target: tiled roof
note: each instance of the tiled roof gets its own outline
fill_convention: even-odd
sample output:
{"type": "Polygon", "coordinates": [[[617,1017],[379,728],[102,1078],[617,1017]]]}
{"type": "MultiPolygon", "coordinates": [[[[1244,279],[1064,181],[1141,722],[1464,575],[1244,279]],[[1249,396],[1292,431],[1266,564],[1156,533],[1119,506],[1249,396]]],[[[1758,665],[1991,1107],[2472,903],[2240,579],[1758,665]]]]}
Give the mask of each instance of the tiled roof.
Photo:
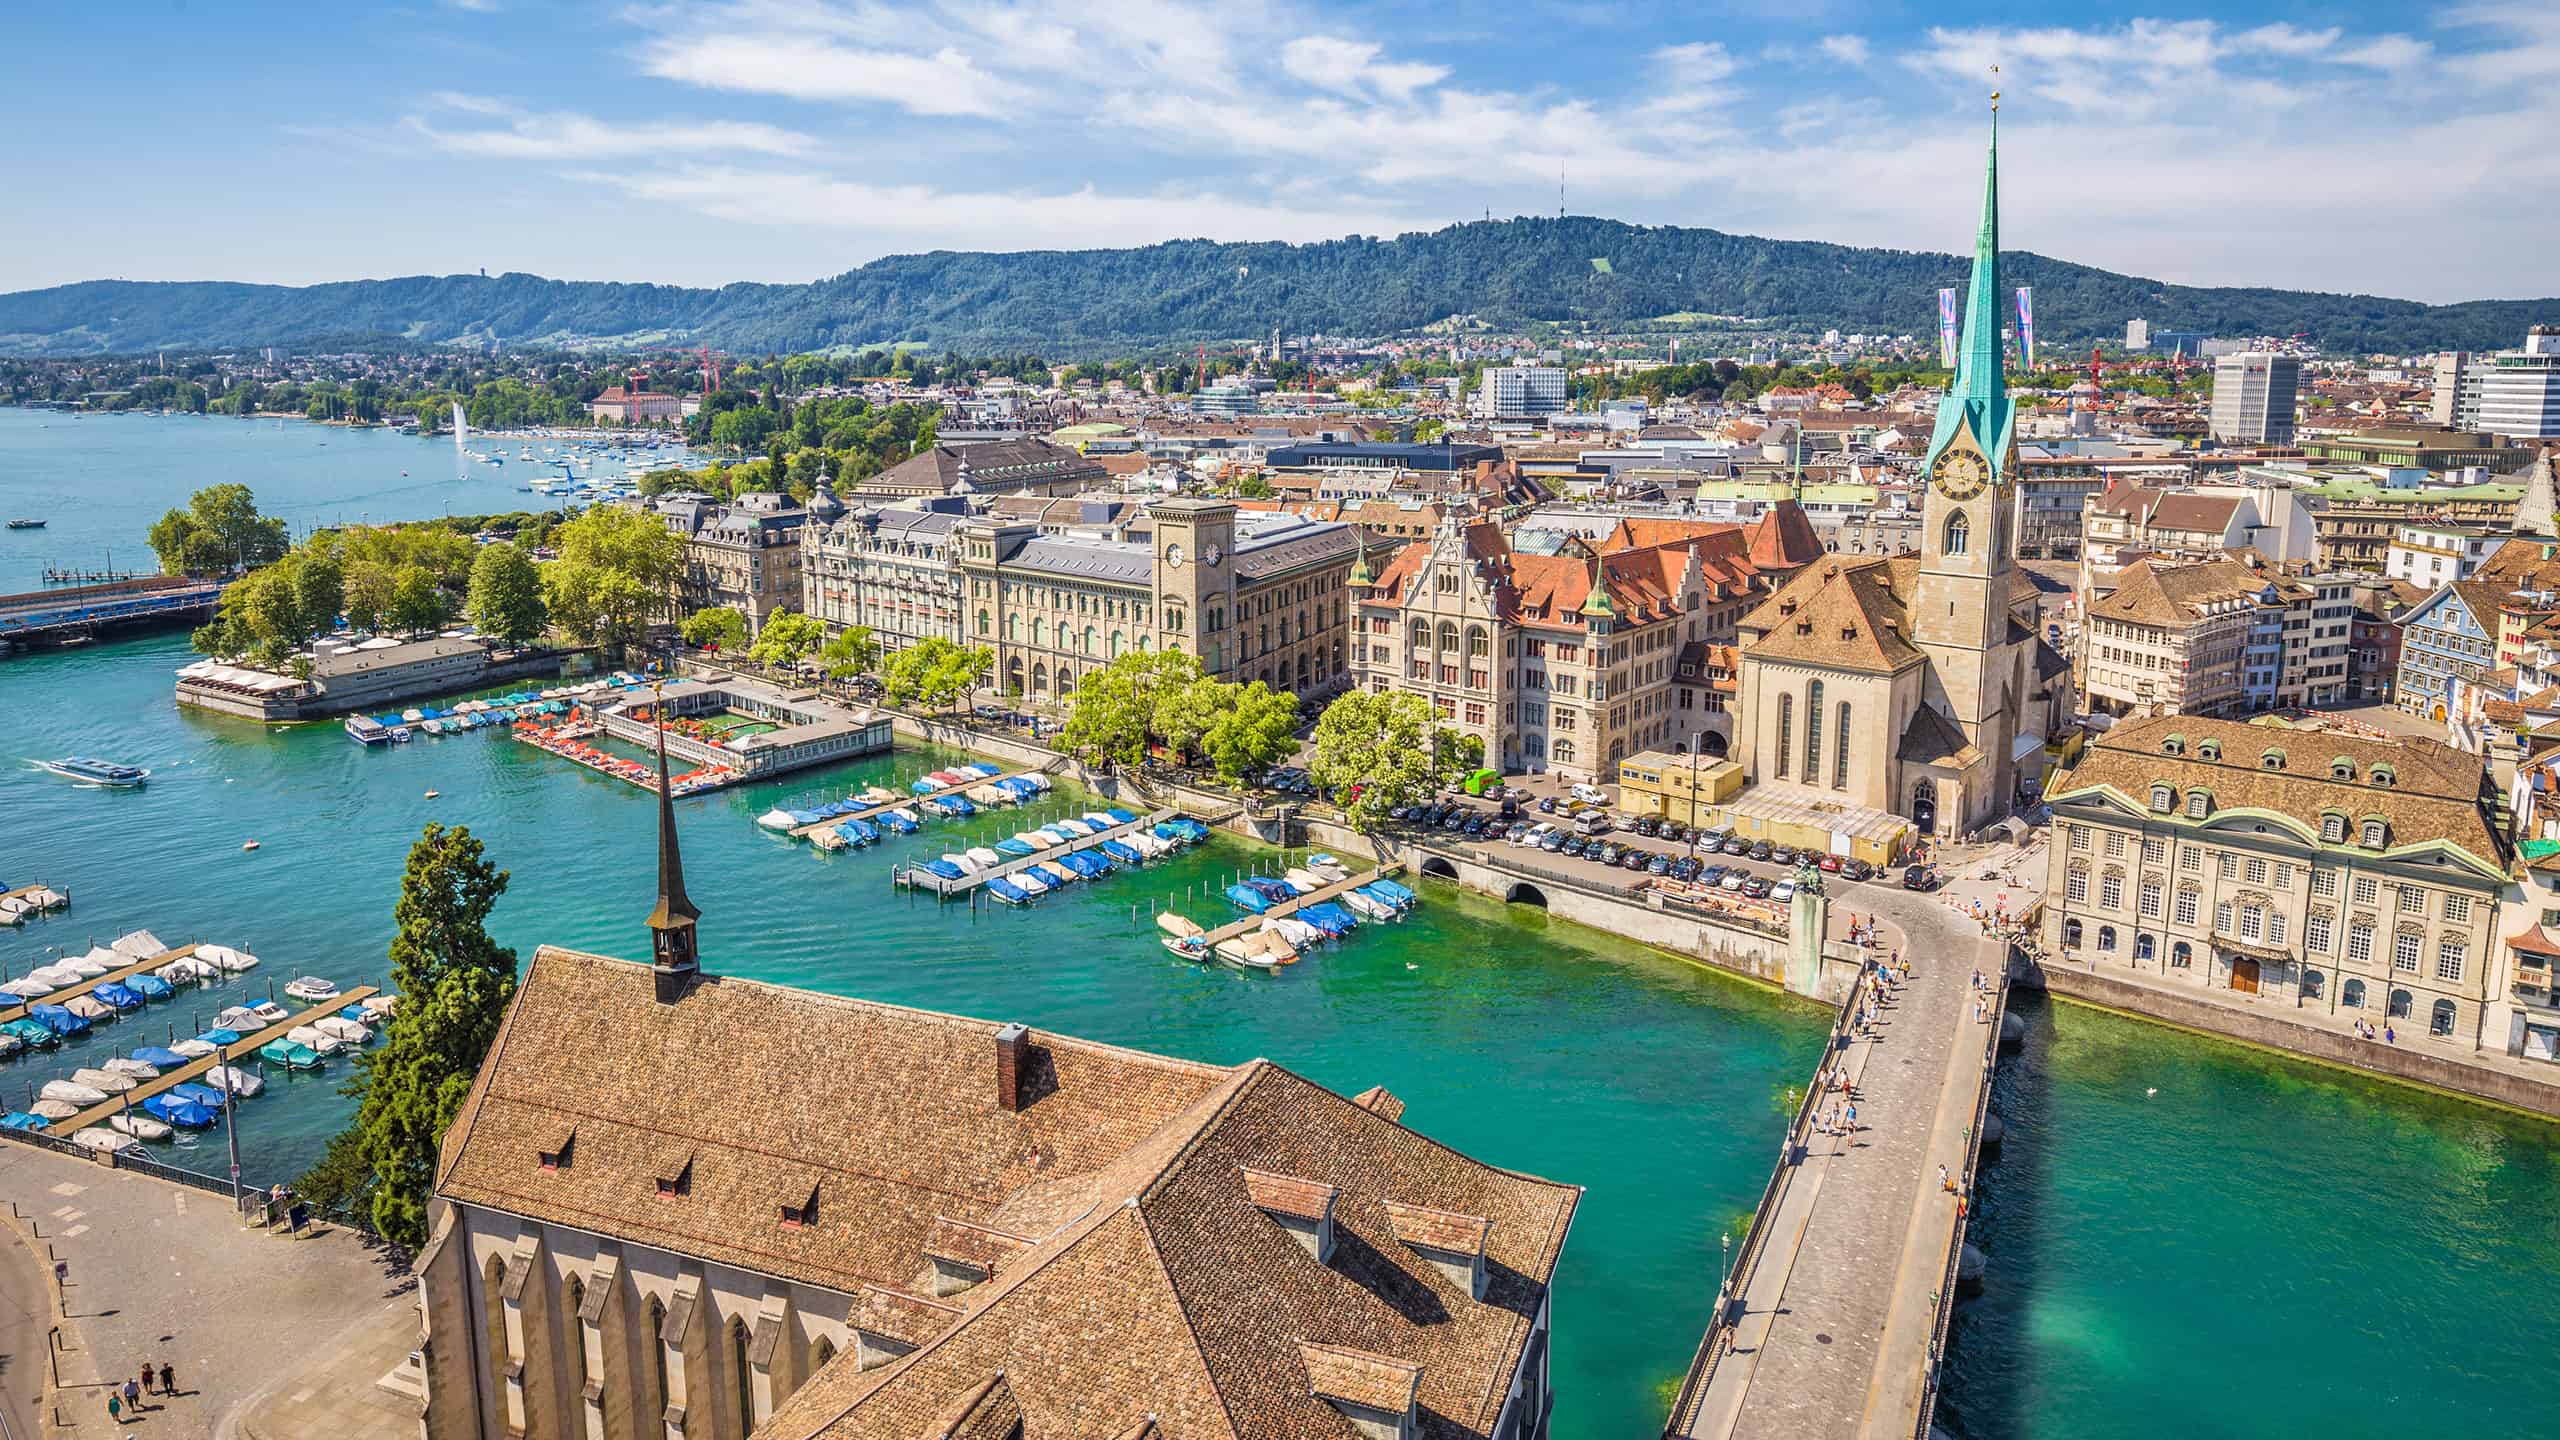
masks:
{"type": "Polygon", "coordinates": [[[1765,572],[1781,572],[1813,563],[1827,552],[1801,505],[1789,499],[1773,505],[1750,529],[1748,555],[1753,564],[1765,572]]]}
{"type": "MultiPolygon", "coordinates": [[[[1737,626],[1747,639],[1743,649],[1750,659],[1776,659],[1835,668],[1880,671],[1897,669],[1921,657],[1911,640],[1909,604],[1919,578],[1921,559],[1916,556],[1857,558],[1830,555],[1795,572],[1775,594],[1745,615],[1737,626]]],[[[2033,578],[2023,570],[2012,571],[2010,597],[2012,609],[2035,602],[2038,595],[2033,578]]]]}
{"type": "Polygon", "coordinates": [[[2199,531],[2218,534],[2225,532],[2242,501],[2242,497],[2195,494],[2191,492],[2172,491],[2161,495],[2147,517],[2146,523],[2150,528],[2186,531],[2199,531]]]}
{"type": "Polygon", "coordinates": [[[1915,709],[1899,742],[1897,756],[1901,761],[1918,764],[1948,764],[1960,769],[1973,763],[1980,755],[1978,748],[1968,741],[1959,728],[1933,707],[1923,704],[1915,709]]]}
{"type": "Polygon", "coordinates": [[[1129,1436],[1238,1437],[1338,1437],[1343,1419],[1311,1391],[1305,1347],[1373,1358],[1336,1378],[1408,1369],[1423,1436],[1488,1436],[1552,1278],[1579,1190],[1479,1164],[1394,1123],[1384,1098],[1356,1104],[1262,1060],[1230,1068],[1190,1064],[1035,1031],[1021,1108],[997,1103],[994,1024],[708,976],[675,1004],[655,1002],[647,967],[547,948],[536,953],[490,1057],[445,1143],[438,1188],[447,1198],[857,1294],[856,1322],[919,1348],[865,1372],[848,1353],[820,1370],[757,1431],[761,1439],[946,1436],[1129,1436]],[[1485,1297],[1401,1243],[1389,1205],[1482,1219],[1488,1252],[1485,1297]],[[1255,1204],[1253,1172],[1333,1190],[1334,1255],[1324,1264],[1255,1204]],[[942,1299],[926,1299],[928,1254],[984,1241],[994,1278],[942,1299]],[[813,1175],[822,1195],[815,1225],[778,1225],[772,1197],[813,1175]],[[575,1163],[543,1172],[530,1146],[567,1120],[579,1128],[575,1163]],[[691,1156],[688,1193],[658,1200],[650,1173],[671,1146],[691,1156]],[[833,1124],[811,1124],[807,1086],[822,1076],[833,1124]]]}
{"type": "Polygon", "coordinates": [[[2147,557],[2124,567],[2118,574],[2115,591],[2090,605],[2091,617],[2159,627],[2183,626],[2200,617],[2209,605],[2234,601],[2253,602],[2269,582],[2267,577],[2236,561],[2218,560],[2182,565],[2162,565],[2147,557]]]}

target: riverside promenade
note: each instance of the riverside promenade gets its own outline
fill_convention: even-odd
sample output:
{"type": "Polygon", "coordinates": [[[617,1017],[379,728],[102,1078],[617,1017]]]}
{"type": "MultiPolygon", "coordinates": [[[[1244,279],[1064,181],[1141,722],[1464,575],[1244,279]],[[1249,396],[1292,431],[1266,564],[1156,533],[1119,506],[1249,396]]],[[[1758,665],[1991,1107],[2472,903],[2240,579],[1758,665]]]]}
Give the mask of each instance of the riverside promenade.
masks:
{"type": "MultiPolygon", "coordinates": [[[[1845,1024],[1823,1057],[1846,1075],[1857,1113],[1854,1130],[1833,1135],[1800,1123],[1737,1259],[1731,1299],[1709,1328],[1665,1431],[1684,1440],[1868,1440],[1925,1435],[1961,1251],[1960,1195],[1969,1195],[1991,1067],[1996,1061],[2007,969],[2005,941],[1987,936],[1961,906],[2034,890],[1977,877],[2023,858],[2005,851],[1967,859],[1964,878],[1935,895],[1858,891],[1884,920],[1879,957],[1897,948],[1911,968],[1909,982],[1877,998],[1873,1025],[1845,1024]],[[1992,989],[1986,998],[1974,989],[1977,971],[1992,989]]],[[[1839,1107],[1836,1093],[1808,1102],[1808,1116],[1839,1107]]]]}

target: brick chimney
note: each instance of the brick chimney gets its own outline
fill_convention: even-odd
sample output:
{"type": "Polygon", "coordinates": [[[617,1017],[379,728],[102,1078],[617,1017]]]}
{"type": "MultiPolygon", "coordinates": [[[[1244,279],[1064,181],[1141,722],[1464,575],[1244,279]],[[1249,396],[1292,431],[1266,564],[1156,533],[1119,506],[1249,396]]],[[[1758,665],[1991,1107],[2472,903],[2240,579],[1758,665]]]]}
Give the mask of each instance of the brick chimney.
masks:
{"type": "Polygon", "coordinates": [[[1021,1111],[1027,1098],[1024,1093],[1030,1046],[1028,1027],[1018,1022],[1004,1026],[995,1034],[997,1103],[1001,1109],[1011,1112],[1021,1111]]]}

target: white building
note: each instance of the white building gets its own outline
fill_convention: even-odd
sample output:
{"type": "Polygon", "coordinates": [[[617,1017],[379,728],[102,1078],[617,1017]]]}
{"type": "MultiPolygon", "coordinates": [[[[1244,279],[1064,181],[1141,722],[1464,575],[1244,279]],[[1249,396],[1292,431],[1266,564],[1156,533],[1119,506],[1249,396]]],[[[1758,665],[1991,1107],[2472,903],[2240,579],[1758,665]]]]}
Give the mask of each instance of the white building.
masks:
{"type": "Polygon", "coordinates": [[[2560,438],[2560,329],[2538,325],[2529,332],[2523,350],[2491,356],[2480,366],[2478,428],[2515,439],[2560,438]]]}
{"type": "Polygon", "coordinates": [[[2405,524],[2395,534],[2386,553],[2385,575],[2430,591],[2454,581],[2468,579],[2510,535],[2482,528],[2434,522],[2405,524]]]}
{"type": "Polygon", "coordinates": [[[2483,358],[2467,351],[2439,352],[2433,359],[2433,392],[2430,405],[2430,419],[2436,426],[2471,432],[2479,429],[2479,419],[2483,358]]]}
{"type": "Polygon", "coordinates": [[[2137,352],[2147,350],[2150,342],[2150,327],[2147,319],[2135,318],[2127,321],[2124,344],[2128,350],[2137,352]]]}
{"type": "Polygon", "coordinates": [[[2293,443],[2300,361],[2295,357],[2260,351],[2246,351],[2217,356],[2209,431],[2216,440],[2243,444],[2286,445],[2293,443]]]}
{"type": "Polygon", "coordinates": [[[1477,404],[1479,414],[1499,419],[1537,418],[1559,412],[1567,408],[1568,374],[1560,367],[1515,365],[1489,368],[1483,374],[1477,404]]]}

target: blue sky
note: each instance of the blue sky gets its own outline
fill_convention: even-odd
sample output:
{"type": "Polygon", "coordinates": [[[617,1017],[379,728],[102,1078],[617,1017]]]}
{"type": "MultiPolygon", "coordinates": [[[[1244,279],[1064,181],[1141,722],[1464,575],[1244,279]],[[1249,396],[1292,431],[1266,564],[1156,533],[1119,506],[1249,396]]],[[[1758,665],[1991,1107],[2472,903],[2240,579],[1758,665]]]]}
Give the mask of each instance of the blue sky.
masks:
{"type": "Polygon", "coordinates": [[[686,284],[816,279],[889,252],[1129,245],[1180,236],[1306,240],[1524,213],[1573,212],[1859,244],[1949,250],[1970,244],[1989,65],[2001,65],[2005,241],[2012,246],[2175,281],[2352,289],[2438,300],[2560,294],[2551,241],[2560,200],[2560,0],[2460,0],[2449,7],[2244,0],[2222,6],[1584,0],[1457,4],[1355,0],[857,0],[555,5],[536,0],[418,0],[381,7],[134,0],[16,8],[0,67],[16,223],[0,228],[0,290],[100,277],[305,281],[477,269],[686,284]]]}

